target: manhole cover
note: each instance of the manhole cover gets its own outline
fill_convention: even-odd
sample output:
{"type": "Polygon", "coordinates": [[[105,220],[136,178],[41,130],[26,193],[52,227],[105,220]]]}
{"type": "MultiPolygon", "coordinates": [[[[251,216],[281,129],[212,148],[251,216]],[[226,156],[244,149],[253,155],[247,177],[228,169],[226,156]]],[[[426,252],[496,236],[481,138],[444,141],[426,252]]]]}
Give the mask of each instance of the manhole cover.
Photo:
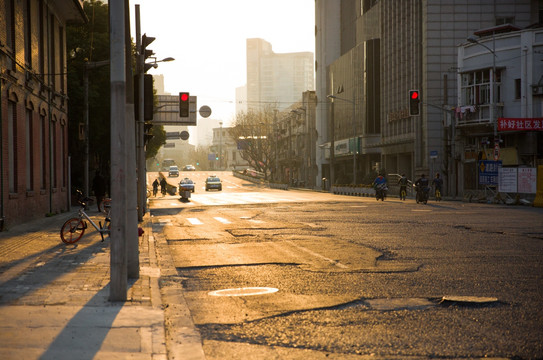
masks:
{"type": "Polygon", "coordinates": [[[247,296],[262,295],[274,293],[278,291],[278,288],[262,287],[247,287],[243,288],[226,289],[213,291],[208,293],[208,295],[215,296],[247,296]]]}

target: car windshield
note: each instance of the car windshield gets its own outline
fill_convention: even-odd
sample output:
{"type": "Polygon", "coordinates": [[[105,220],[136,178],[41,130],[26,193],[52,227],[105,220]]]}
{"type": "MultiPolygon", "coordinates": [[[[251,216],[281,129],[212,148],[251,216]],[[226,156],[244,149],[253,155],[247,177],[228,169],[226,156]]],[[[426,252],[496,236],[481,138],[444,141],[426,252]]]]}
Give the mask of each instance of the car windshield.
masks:
{"type": "Polygon", "coordinates": [[[209,177],[207,180],[207,182],[220,182],[220,179],[217,177],[209,177]]]}
{"type": "Polygon", "coordinates": [[[190,179],[184,179],[180,182],[183,184],[191,184],[194,182],[190,179]]]}

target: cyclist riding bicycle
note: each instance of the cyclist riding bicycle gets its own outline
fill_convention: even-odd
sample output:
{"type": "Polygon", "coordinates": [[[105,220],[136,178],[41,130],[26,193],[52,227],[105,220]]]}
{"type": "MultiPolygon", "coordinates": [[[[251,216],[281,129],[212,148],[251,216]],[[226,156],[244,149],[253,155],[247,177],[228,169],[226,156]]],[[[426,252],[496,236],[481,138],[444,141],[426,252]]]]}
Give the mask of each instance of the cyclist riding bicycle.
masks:
{"type": "Polygon", "coordinates": [[[442,191],[443,179],[440,178],[440,174],[438,173],[436,173],[435,177],[432,182],[433,187],[434,185],[435,190],[435,194],[436,200],[440,200],[442,191]]]}
{"type": "Polygon", "coordinates": [[[406,196],[406,190],[408,182],[408,180],[405,174],[402,174],[400,180],[399,178],[398,183],[400,186],[400,198],[401,200],[405,200],[406,196]]]}
{"type": "Polygon", "coordinates": [[[155,198],[158,191],[158,188],[159,184],[158,179],[155,179],[153,183],[152,182],[153,192],[153,196],[155,196],[155,198]]]}

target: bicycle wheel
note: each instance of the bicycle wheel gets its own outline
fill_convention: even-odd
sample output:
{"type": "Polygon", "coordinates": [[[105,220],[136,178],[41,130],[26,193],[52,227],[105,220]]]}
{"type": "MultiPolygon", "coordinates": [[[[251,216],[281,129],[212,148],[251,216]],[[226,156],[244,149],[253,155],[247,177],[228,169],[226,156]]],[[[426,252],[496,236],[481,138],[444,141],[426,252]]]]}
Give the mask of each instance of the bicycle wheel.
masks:
{"type": "Polygon", "coordinates": [[[72,244],[78,241],[83,235],[86,227],[84,222],[78,218],[73,218],[66,221],[62,227],[60,232],[60,236],[63,242],[67,244],[72,244]]]}

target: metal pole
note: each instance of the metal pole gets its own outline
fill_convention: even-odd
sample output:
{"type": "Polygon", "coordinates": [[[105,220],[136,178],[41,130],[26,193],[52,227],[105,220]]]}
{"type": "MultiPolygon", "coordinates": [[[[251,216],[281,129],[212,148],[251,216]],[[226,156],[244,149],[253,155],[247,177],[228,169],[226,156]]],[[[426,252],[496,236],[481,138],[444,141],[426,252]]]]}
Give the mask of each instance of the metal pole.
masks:
{"type": "Polygon", "coordinates": [[[89,103],[88,99],[89,95],[89,90],[88,69],[85,63],[84,72],[84,116],[85,126],[84,130],[85,142],[85,150],[84,173],[84,196],[87,197],[89,196],[89,103]]]}
{"type": "Polygon", "coordinates": [[[222,170],[222,128],[223,122],[219,122],[220,127],[219,140],[219,170],[222,170]]]}
{"type": "Polygon", "coordinates": [[[357,143],[356,129],[355,110],[355,93],[353,88],[352,114],[353,122],[353,135],[354,139],[353,150],[353,185],[356,185],[357,181],[357,176],[356,172],[357,168],[356,164],[357,156],[357,152],[358,148],[357,143]]]}
{"type": "Polygon", "coordinates": [[[126,241],[126,223],[127,219],[126,212],[126,160],[127,156],[125,143],[126,129],[125,113],[126,109],[125,49],[124,0],[114,0],[109,2],[110,18],[110,47],[111,65],[110,70],[111,92],[111,173],[112,217],[110,234],[111,242],[110,267],[110,301],[125,301],[127,297],[127,264],[126,241]]]}
{"type": "Polygon", "coordinates": [[[330,138],[331,143],[330,152],[330,161],[329,159],[330,167],[330,192],[333,192],[332,187],[335,181],[335,173],[334,169],[335,163],[335,139],[334,141],[335,133],[335,127],[334,106],[334,102],[332,99],[331,105],[330,138]]]}
{"type": "Polygon", "coordinates": [[[493,31],[493,49],[492,53],[493,61],[492,94],[492,118],[493,124],[494,142],[494,146],[497,140],[498,142],[497,135],[497,110],[496,101],[497,103],[496,96],[496,85],[495,87],[496,79],[496,65],[495,42],[495,34],[493,31]]]}
{"type": "Polygon", "coordinates": [[[127,259],[127,274],[128,278],[133,279],[139,278],[139,246],[137,206],[137,197],[133,194],[137,194],[137,174],[136,151],[136,129],[134,105],[134,82],[132,66],[132,50],[131,52],[132,41],[130,31],[129,0],[125,0],[125,50],[125,69],[126,83],[125,87],[126,91],[126,114],[125,118],[126,128],[126,149],[127,153],[126,164],[126,204],[127,208],[126,237],[127,259]]]}
{"type": "Polygon", "coordinates": [[[145,164],[144,135],[144,55],[142,52],[140,14],[140,5],[136,4],[135,7],[135,14],[136,46],[138,54],[137,59],[137,67],[136,69],[138,85],[138,100],[136,106],[138,106],[138,115],[136,133],[136,140],[137,172],[137,209],[138,221],[143,221],[143,217],[145,213],[146,199],[146,179],[145,164]]]}

